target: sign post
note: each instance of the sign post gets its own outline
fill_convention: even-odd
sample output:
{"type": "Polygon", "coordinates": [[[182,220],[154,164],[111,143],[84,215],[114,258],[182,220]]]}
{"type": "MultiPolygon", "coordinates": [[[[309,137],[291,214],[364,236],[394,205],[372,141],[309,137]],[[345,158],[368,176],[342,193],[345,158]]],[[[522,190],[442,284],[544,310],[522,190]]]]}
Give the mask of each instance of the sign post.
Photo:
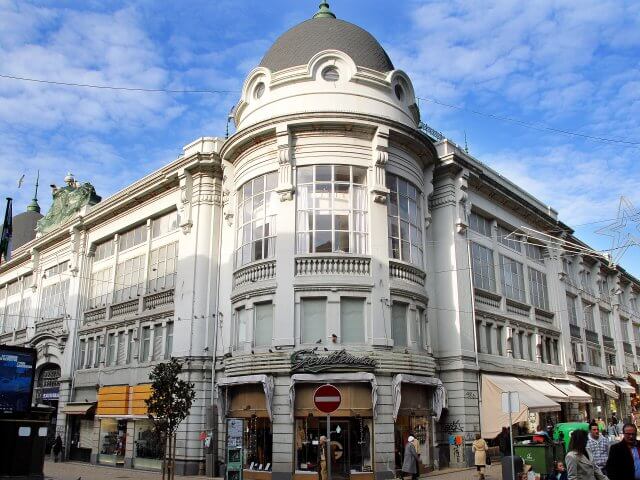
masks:
{"type": "Polygon", "coordinates": [[[513,412],[519,412],[520,408],[519,393],[510,391],[508,392],[502,392],[502,408],[503,412],[509,414],[510,447],[511,457],[511,461],[512,479],[516,480],[515,479],[515,464],[513,444],[512,415],[513,412]]]}
{"type": "Polygon", "coordinates": [[[331,480],[331,465],[332,461],[331,438],[330,415],[333,412],[338,409],[341,403],[341,394],[338,388],[330,384],[326,384],[317,388],[314,393],[313,398],[315,407],[320,411],[327,414],[327,436],[325,459],[327,463],[327,480],[331,480]]]}

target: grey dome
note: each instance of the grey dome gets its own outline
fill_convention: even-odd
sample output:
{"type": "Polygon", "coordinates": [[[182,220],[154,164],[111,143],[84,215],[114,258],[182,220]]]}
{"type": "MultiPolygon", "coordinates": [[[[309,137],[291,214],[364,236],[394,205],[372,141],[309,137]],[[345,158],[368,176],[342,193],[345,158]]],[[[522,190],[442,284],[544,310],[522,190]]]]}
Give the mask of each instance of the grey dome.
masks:
{"type": "Polygon", "coordinates": [[[374,37],[363,29],[351,23],[333,18],[325,18],[310,19],[292,28],[279,37],[263,58],[260,65],[274,72],[301,65],[306,65],[313,56],[319,52],[326,50],[338,50],[344,52],[352,58],[356,65],[372,69],[381,72],[387,72],[394,69],[392,62],[386,52],[374,37]]]}

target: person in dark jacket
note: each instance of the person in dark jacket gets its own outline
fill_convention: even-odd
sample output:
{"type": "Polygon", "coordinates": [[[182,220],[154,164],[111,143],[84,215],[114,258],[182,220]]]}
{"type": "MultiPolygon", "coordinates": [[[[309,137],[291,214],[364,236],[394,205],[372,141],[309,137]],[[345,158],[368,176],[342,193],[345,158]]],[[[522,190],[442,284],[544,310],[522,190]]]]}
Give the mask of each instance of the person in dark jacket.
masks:
{"type": "Polygon", "coordinates": [[[402,467],[402,471],[403,475],[411,475],[412,480],[416,480],[418,477],[418,463],[419,457],[414,445],[414,437],[410,435],[406,444],[404,453],[404,457],[402,467]]]}
{"type": "Polygon", "coordinates": [[[555,465],[553,474],[550,478],[553,480],[568,480],[568,475],[565,467],[563,462],[562,461],[558,461],[555,465]]]}
{"type": "Polygon", "coordinates": [[[58,462],[60,459],[60,455],[62,451],[62,440],[59,434],[55,440],[55,441],[52,449],[54,457],[54,462],[58,462]]]}
{"type": "Polygon", "coordinates": [[[498,443],[500,452],[502,457],[511,455],[510,436],[509,429],[506,427],[502,427],[502,431],[498,436],[498,443]]]}
{"type": "Polygon", "coordinates": [[[611,446],[607,463],[607,474],[610,480],[640,480],[640,445],[637,440],[637,429],[634,424],[628,423],[623,426],[623,440],[611,446]]]}

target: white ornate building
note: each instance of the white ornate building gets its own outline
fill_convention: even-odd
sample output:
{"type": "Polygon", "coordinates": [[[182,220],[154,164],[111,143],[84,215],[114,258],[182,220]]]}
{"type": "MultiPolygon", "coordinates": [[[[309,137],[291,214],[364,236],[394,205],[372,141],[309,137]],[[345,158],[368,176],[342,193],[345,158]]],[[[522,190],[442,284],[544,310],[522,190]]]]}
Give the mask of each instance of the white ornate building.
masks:
{"type": "Polygon", "coordinates": [[[334,383],[342,390],[342,405],[332,417],[332,439],[337,449],[332,473],[339,478],[391,478],[408,432],[418,436],[424,469],[470,463],[469,443],[476,431],[492,438],[506,423],[496,400],[502,391],[519,390],[522,404],[516,420],[528,424],[631,413],[628,375],[636,372],[640,345],[639,282],[621,268],[611,268],[603,258],[577,254],[566,246],[573,231],[556,219],[558,214],[451,142],[422,132],[411,79],[393,65],[383,48],[367,31],[334,17],[324,2],[315,17],[283,33],[247,78],[233,116],[238,131],[227,139],[203,137],[186,146],[180,158],[15,250],[11,261],[1,266],[2,343],[30,344],[38,348],[40,389],[58,406],[57,425],[71,458],[136,468],[158,468],[158,454],[144,406],[151,366],[171,356],[184,360],[185,377],[196,385],[196,402],[180,431],[177,448],[179,473],[198,473],[208,453],[226,463],[230,478],[286,480],[316,475],[318,437],[326,431],[326,420],[312,405],[313,390],[322,383],[334,383]]]}

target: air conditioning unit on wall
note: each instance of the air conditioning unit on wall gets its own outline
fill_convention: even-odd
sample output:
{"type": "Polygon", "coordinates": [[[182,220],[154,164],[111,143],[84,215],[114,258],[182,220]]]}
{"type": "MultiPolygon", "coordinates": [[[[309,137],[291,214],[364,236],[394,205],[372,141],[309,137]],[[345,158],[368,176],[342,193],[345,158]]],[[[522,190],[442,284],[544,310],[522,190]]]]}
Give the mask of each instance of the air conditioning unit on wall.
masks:
{"type": "Polygon", "coordinates": [[[585,358],[584,345],[582,344],[576,344],[575,347],[576,358],[575,359],[576,363],[585,363],[585,358]]]}

